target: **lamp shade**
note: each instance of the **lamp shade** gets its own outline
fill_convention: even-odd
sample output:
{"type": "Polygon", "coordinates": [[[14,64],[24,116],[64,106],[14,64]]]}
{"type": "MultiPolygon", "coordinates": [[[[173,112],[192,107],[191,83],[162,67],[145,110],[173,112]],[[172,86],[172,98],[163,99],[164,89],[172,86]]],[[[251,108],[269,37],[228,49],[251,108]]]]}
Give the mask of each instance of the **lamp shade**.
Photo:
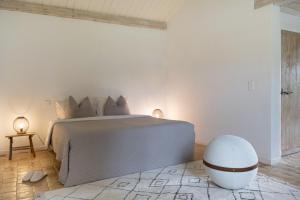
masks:
{"type": "Polygon", "coordinates": [[[14,120],[13,125],[14,130],[19,134],[23,134],[26,133],[29,128],[29,123],[28,119],[22,116],[18,117],[14,120]]]}
{"type": "Polygon", "coordinates": [[[154,109],[156,110],[153,110],[152,115],[153,117],[158,118],[163,118],[164,116],[162,110],[158,109],[154,109]]]}

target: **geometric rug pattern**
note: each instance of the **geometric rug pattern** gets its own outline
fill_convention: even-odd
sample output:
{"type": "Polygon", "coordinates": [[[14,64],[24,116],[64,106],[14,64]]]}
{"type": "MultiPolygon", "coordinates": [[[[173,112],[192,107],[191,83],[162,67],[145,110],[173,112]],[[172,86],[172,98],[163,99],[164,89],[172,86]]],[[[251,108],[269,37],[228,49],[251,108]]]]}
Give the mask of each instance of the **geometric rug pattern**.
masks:
{"type": "Polygon", "coordinates": [[[229,190],[218,187],[211,181],[205,172],[203,166],[202,161],[195,161],[189,163],[153,170],[138,173],[120,177],[103,180],[77,186],[50,191],[43,193],[36,194],[36,200],[125,200],[300,200],[300,188],[292,186],[280,181],[266,176],[260,173],[256,177],[246,188],[238,190],[229,190]]]}

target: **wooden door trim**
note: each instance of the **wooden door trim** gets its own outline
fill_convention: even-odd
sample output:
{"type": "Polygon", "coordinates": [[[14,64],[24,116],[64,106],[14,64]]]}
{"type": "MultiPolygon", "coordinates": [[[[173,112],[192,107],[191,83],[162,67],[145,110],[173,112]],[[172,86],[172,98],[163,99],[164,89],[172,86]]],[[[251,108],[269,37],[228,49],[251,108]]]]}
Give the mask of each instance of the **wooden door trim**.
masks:
{"type": "Polygon", "coordinates": [[[298,121],[296,116],[298,115],[296,111],[300,105],[300,102],[298,105],[298,100],[300,91],[300,87],[298,83],[300,67],[300,56],[297,52],[300,47],[300,33],[284,30],[282,30],[282,34],[281,38],[282,44],[281,50],[282,54],[281,61],[282,59],[281,68],[281,84],[283,89],[287,91],[292,91],[296,93],[289,95],[299,95],[292,98],[293,96],[286,95],[282,95],[281,98],[282,99],[281,104],[281,151],[283,156],[298,152],[300,151],[300,135],[300,125],[298,128],[297,125],[298,121]],[[296,45],[294,42],[295,39],[296,45]]]}

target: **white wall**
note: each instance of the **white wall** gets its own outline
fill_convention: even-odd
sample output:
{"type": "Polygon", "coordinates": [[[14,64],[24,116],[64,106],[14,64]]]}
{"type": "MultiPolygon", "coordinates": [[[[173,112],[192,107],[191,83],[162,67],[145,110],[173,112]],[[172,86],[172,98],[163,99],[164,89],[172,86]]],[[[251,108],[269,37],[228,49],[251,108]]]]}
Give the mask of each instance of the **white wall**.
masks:
{"type": "Polygon", "coordinates": [[[300,17],[284,13],[280,13],[281,27],[284,30],[286,30],[294,32],[299,32],[300,34],[300,17]]]}
{"type": "Polygon", "coordinates": [[[279,7],[269,6],[257,10],[253,9],[253,0],[229,0],[225,1],[213,0],[188,0],[185,6],[169,25],[168,34],[168,60],[167,67],[168,75],[167,112],[170,118],[187,120],[193,122],[196,126],[198,143],[207,144],[213,137],[223,134],[233,134],[238,135],[250,141],[255,147],[262,162],[270,163],[280,158],[280,36],[279,7]],[[252,92],[248,90],[248,81],[253,81],[256,87],[252,92]]]}
{"type": "MultiPolygon", "coordinates": [[[[29,118],[31,125],[30,131],[37,131],[41,138],[45,137],[48,121],[55,118],[53,105],[49,105],[45,100],[61,99],[69,95],[73,95],[79,100],[87,95],[93,97],[103,97],[109,95],[116,97],[121,94],[127,97],[132,113],[145,114],[151,114],[152,110],[157,107],[164,109],[165,105],[165,98],[166,72],[163,66],[163,62],[166,57],[166,31],[136,28],[92,22],[21,13],[19,12],[0,11],[0,89],[1,93],[0,104],[0,151],[7,150],[8,141],[3,136],[12,132],[12,122],[15,117],[22,114],[29,118]]],[[[35,141],[36,146],[42,145],[36,136],[35,141]]]]}
{"type": "MultiPolygon", "coordinates": [[[[280,157],[280,26],[284,23],[278,7],[268,6],[257,10],[253,10],[253,0],[229,0],[225,1],[213,0],[188,0],[183,8],[171,22],[167,32],[84,21],[4,11],[0,11],[0,89],[1,93],[0,106],[0,151],[7,149],[8,141],[2,136],[11,131],[11,124],[14,118],[23,113],[31,120],[31,131],[37,131],[44,139],[48,121],[54,117],[53,106],[44,101],[48,99],[55,100],[72,94],[79,99],[85,96],[99,97],[122,94],[127,97],[133,113],[150,114],[153,108],[162,108],[169,118],[186,120],[195,123],[198,143],[206,144],[215,136],[227,133],[238,135],[247,139],[255,146],[261,161],[271,163],[280,157]],[[252,92],[248,90],[248,81],[253,81],[256,87],[252,92]]],[[[36,137],[36,145],[39,145],[36,137]]]]}

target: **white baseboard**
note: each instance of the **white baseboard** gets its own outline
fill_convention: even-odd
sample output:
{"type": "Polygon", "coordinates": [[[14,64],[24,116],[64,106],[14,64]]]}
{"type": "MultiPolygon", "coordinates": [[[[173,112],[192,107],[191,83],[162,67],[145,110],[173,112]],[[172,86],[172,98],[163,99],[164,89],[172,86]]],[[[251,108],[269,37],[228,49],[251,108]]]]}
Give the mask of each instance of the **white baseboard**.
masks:
{"type": "Polygon", "coordinates": [[[264,164],[271,165],[275,165],[279,163],[281,159],[281,157],[271,158],[273,159],[265,158],[260,157],[259,159],[259,163],[260,162],[264,164]]]}

